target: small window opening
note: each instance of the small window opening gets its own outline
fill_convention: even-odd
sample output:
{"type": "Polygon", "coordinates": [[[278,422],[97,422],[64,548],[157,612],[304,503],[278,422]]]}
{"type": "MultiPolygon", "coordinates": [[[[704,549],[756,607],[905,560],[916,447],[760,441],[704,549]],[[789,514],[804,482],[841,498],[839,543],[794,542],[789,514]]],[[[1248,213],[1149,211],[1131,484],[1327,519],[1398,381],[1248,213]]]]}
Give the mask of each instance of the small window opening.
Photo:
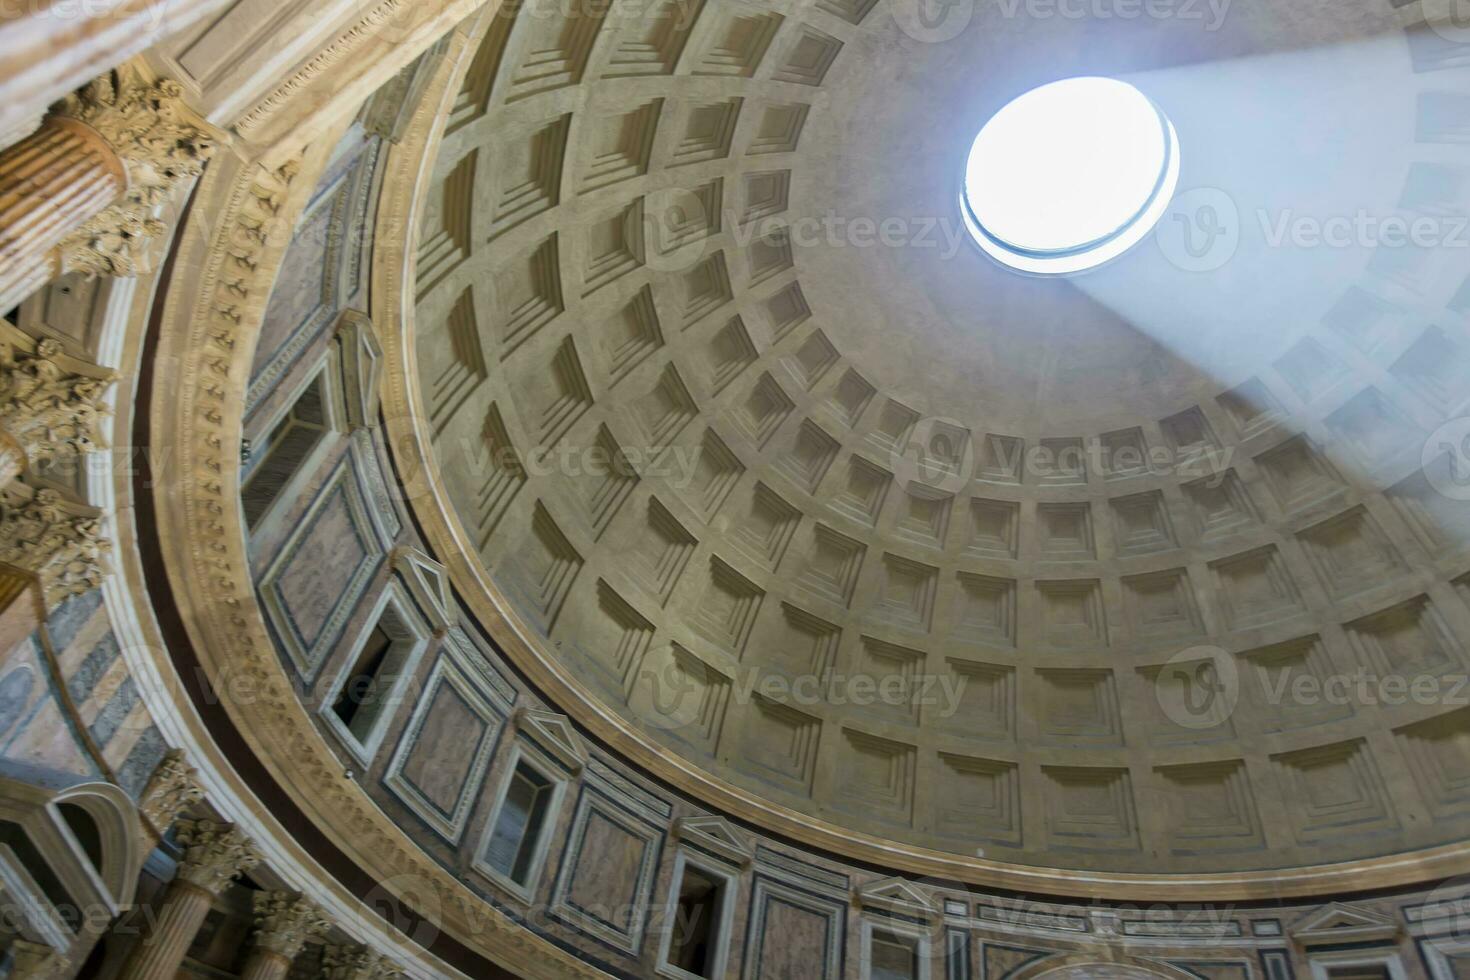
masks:
{"type": "Polygon", "coordinates": [[[94,869],[100,873],[102,868],[102,854],[101,833],[95,820],[87,810],[78,804],[62,802],[57,805],[58,812],[80,845],[94,869]]]}
{"type": "Polygon", "coordinates": [[[918,943],[910,938],[875,931],[871,938],[871,980],[918,980],[918,943]]]}
{"type": "Polygon", "coordinates": [[[667,963],[696,977],[712,977],[721,936],[720,911],[723,899],[723,881],[686,864],[680,881],[667,963]]]}
{"type": "Polygon", "coordinates": [[[369,633],[332,705],[332,711],[353,736],[361,743],[365,744],[386,707],[404,663],[415,643],[414,635],[390,605],[385,608],[369,633]]]}
{"type": "Polygon", "coordinates": [[[292,406],[270,431],[261,445],[252,447],[251,454],[257,460],[242,487],[241,498],[247,527],[254,528],[280,492],[296,473],[329,429],[324,397],[324,374],[319,373],[305,388],[292,406]]]}
{"type": "Polygon", "coordinates": [[[487,862],[494,869],[518,885],[526,885],[535,861],[536,849],[541,837],[554,789],[554,783],[522,760],[516,765],[487,848],[487,862]]]}

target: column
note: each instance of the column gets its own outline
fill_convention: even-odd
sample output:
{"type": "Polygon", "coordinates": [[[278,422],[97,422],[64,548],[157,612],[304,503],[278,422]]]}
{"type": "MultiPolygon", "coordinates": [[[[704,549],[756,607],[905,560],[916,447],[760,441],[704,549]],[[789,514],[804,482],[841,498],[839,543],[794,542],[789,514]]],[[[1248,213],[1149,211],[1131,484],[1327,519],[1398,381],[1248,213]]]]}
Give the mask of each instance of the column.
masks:
{"type": "Polygon", "coordinates": [[[6,309],[52,278],[52,250],[68,234],[115,202],[127,189],[127,175],[121,159],[97,130],[76,120],[54,115],[37,131],[0,155],[0,270],[0,292],[6,309]]]}
{"type": "Polygon", "coordinates": [[[111,275],[133,275],[150,267],[150,242],[165,230],[152,212],[180,185],[198,176],[214,147],[202,121],[195,122],[180,97],[181,87],[168,79],[149,83],[121,71],[108,73],[62,101],[36,131],[0,154],[0,311],[7,310],[47,281],[71,271],[111,275]]]}
{"type": "Polygon", "coordinates": [[[13,143],[34,128],[48,106],[93,77],[229,6],[229,0],[92,0],[80,4],[64,0],[35,0],[8,6],[0,23],[0,47],[7,55],[0,69],[0,149],[13,143]]]}
{"type": "Polygon", "coordinates": [[[262,891],[253,895],[257,930],[254,937],[254,946],[242,974],[242,980],[284,980],[290,969],[292,962],[307,942],[320,937],[330,928],[330,922],[317,906],[294,893],[283,891],[262,891]]]}
{"type": "Polygon", "coordinates": [[[174,980],[188,950],[214,901],[233,878],[257,864],[260,859],[252,843],[232,825],[208,820],[185,820],[178,823],[177,839],[185,848],[184,858],[173,881],[169,884],[155,919],[131,954],[120,975],[120,980],[174,980]]]}
{"type": "Polygon", "coordinates": [[[324,948],[322,960],[322,980],[392,980],[402,976],[402,969],[393,961],[367,946],[339,945],[329,945],[324,948]]]}

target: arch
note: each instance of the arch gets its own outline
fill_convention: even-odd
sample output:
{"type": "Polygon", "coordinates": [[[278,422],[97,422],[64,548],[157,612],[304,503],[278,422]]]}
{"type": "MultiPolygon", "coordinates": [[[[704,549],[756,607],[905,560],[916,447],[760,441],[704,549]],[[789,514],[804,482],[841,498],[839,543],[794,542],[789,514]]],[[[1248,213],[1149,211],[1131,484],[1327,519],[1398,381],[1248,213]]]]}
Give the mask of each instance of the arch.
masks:
{"type": "Polygon", "coordinates": [[[1091,953],[1075,953],[1057,957],[1049,957],[1025,966],[1012,975],[1012,980],[1199,980],[1192,974],[1161,962],[1133,957],[1104,950],[1091,953]]]}
{"type": "Polygon", "coordinates": [[[145,857],[138,831],[140,824],[136,806],[124,791],[111,783],[89,782],[72,786],[58,792],[48,803],[58,827],[89,865],[93,863],[84,845],[59,808],[63,804],[78,808],[91,819],[97,830],[100,862],[94,869],[119,911],[132,904],[138,877],[145,857]]]}

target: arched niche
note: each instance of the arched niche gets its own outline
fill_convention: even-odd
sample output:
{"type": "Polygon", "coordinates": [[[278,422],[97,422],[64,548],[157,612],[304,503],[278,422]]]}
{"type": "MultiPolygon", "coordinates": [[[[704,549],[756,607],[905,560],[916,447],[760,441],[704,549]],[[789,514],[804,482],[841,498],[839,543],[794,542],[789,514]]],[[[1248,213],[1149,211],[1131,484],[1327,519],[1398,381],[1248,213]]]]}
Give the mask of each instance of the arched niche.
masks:
{"type": "Polygon", "coordinates": [[[1012,980],[1197,980],[1192,974],[1160,962],[1119,955],[1082,953],[1048,958],[1029,965],[1012,975],[1012,980]]]}
{"type": "Polygon", "coordinates": [[[102,781],[79,781],[73,776],[37,770],[0,772],[0,888],[24,910],[24,921],[16,923],[25,938],[46,944],[64,954],[87,945],[118,915],[132,904],[144,856],[139,817],[133,801],[118,787],[102,781]]]}

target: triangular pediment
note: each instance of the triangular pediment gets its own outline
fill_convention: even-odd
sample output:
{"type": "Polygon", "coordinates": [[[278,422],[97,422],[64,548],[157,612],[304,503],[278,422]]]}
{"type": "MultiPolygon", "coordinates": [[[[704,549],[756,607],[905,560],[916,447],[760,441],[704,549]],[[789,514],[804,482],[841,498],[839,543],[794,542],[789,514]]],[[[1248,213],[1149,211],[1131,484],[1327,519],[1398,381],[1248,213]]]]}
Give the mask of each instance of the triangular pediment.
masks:
{"type": "Polygon", "coordinates": [[[400,575],[416,601],[436,630],[447,629],[455,620],[453,600],[448,576],[445,567],[414,548],[400,547],[393,552],[393,566],[400,575]]]}
{"type": "Polygon", "coordinates": [[[751,842],[721,817],[680,817],[675,826],[678,837],[708,852],[742,866],[748,864],[753,856],[751,842]]]}
{"type": "Polygon", "coordinates": [[[1332,903],[1304,916],[1293,925],[1289,933],[1298,942],[1306,946],[1349,941],[1357,942],[1392,939],[1399,929],[1393,920],[1360,907],[1343,903],[1332,903]]]}
{"type": "Polygon", "coordinates": [[[516,722],[518,729],[530,738],[540,747],[551,754],[572,773],[578,772],[586,765],[588,754],[581,738],[565,715],[522,707],[516,711],[516,722]]]}
{"type": "Polygon", "coordinates": [[[379,406],[379,380],[382,362],[382,350],[372,321],[366,314],[355,310],[346,310],[340,316],[336,330],[341,352],[343,382],[349,424],[353,429],[376,426],[378,420],[379,406]]]}
{"type": "Polygon", "coordinates": [[[856,894],[859,904],[864,906],[880,908],[926,917],[936,917],[939,913],[939,906],[934,896],[925,889],[901,877],[891,877],[872,882],[859,888],[856,894]]]}

